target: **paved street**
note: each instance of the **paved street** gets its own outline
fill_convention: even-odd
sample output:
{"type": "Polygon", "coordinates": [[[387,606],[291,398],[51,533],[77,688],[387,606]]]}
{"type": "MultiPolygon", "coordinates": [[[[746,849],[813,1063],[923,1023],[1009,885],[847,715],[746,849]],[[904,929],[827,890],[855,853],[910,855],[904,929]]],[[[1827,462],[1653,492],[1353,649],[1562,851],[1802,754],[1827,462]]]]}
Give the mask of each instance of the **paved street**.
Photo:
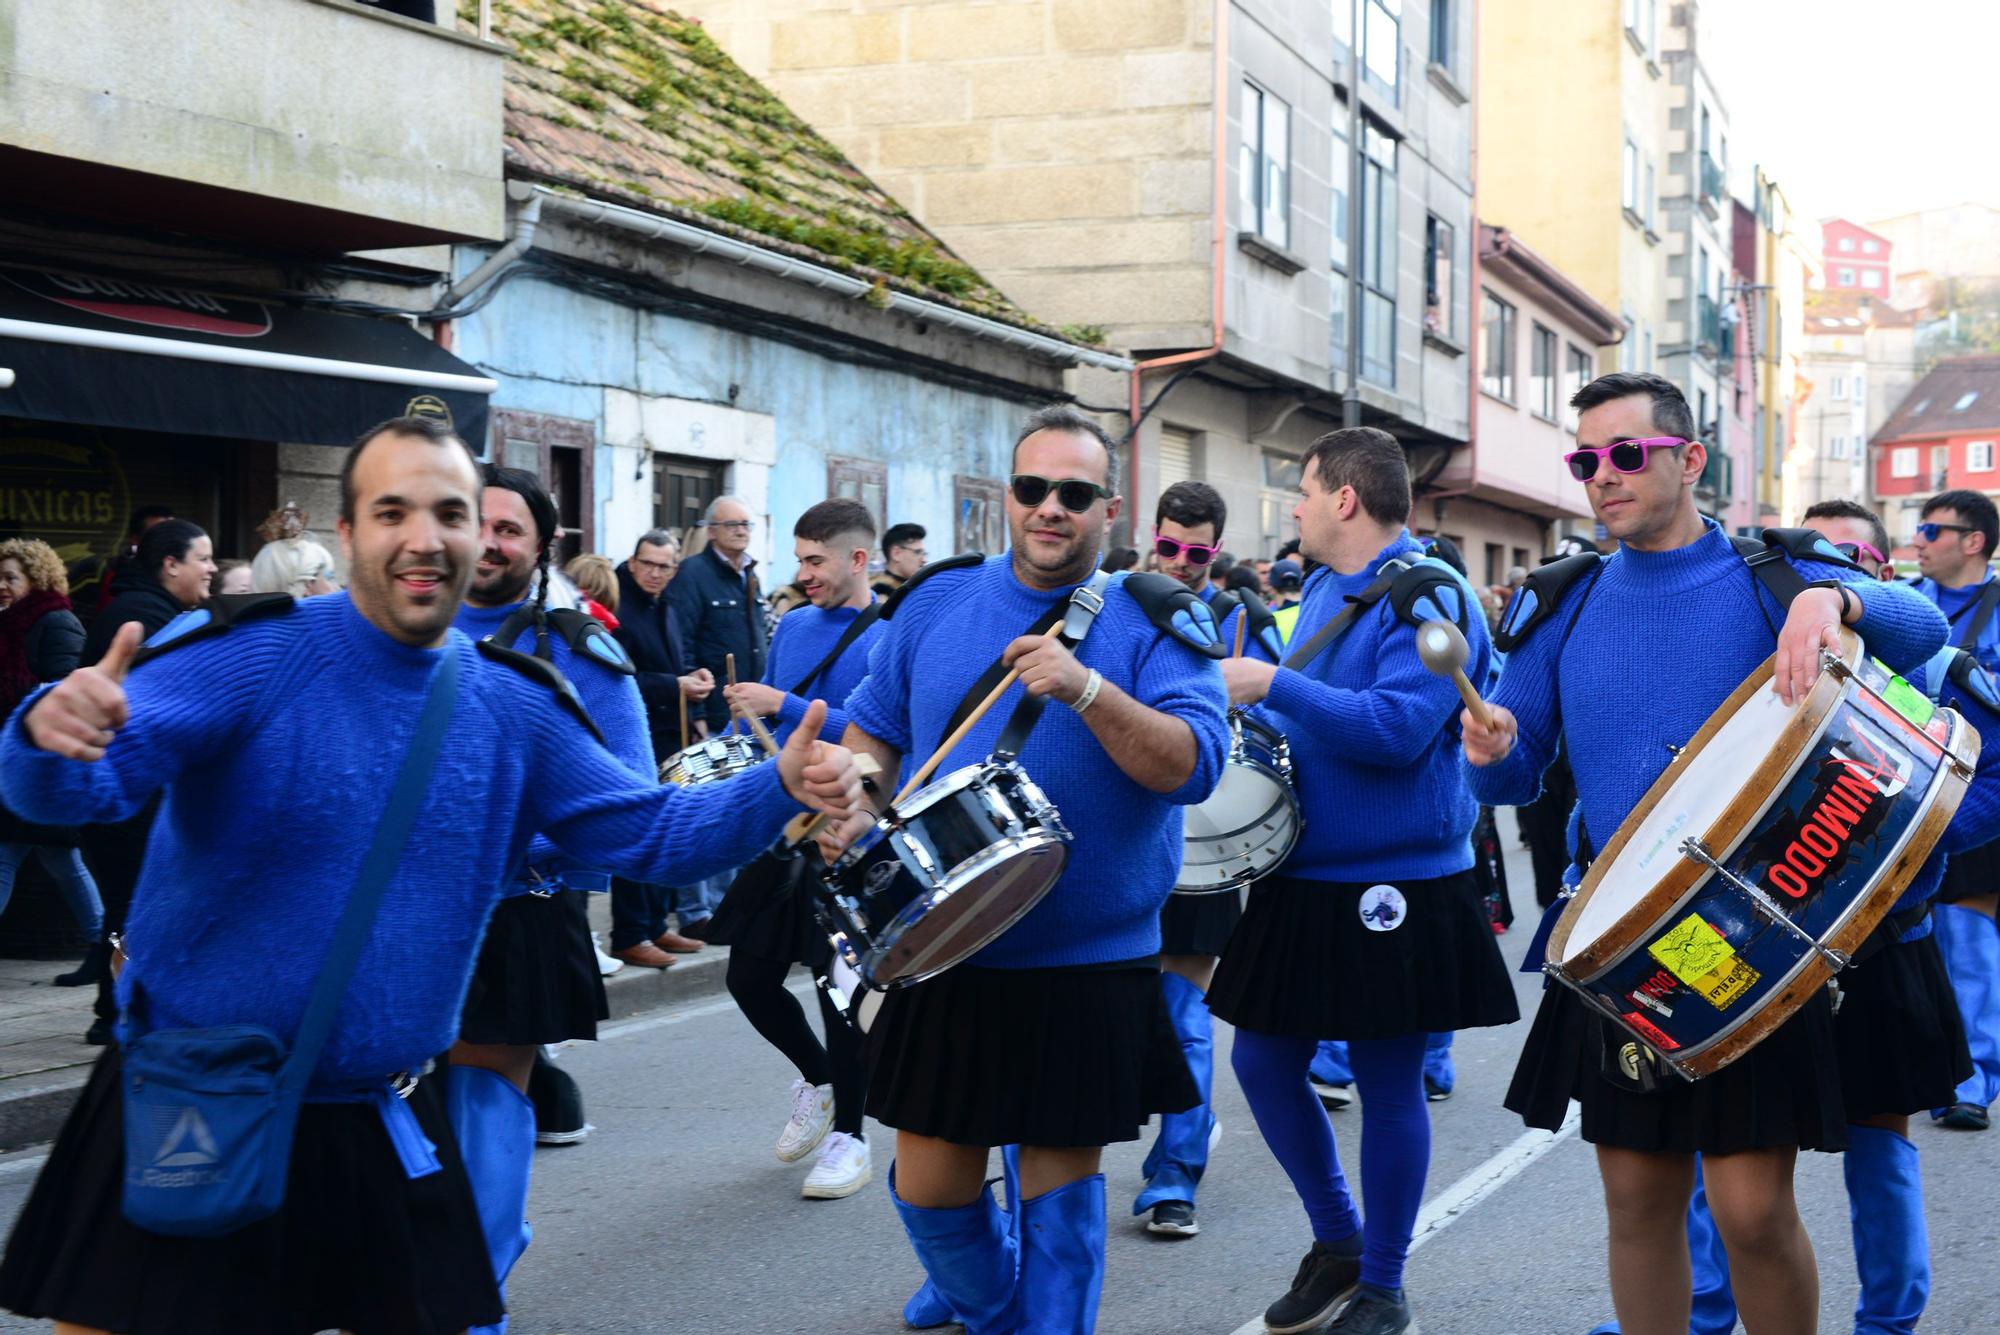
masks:
{"type": "MultiPolygon", "coordinates": [[[[785,1112],[786,1069],[723,998],[692,1002],[611,1028],[603,1042],[566,1052],[599,1129],[583,1146],[539,1153],[533,1212],[538,1238],[512,1282],[517,1335],[611,1335],[629,1332],[898,1332],[900,1304],[920,1279],[885,1192],[889,1134],[876,1131],[876,1181],[856,1199],[807,1203],[796,1196],[806,1166],[780,1166],[769,1151],[785,1112]]],[[[1410,1291],[1427,1335],[1579,1335],[1608,1314],[1596,1177],[1589,1149],[1574,1138],[1528,1137],[1499,1103],[1523,1027],[1461,1035],[1457,1097],[1433,1109],[1436,1151],[1410,1291]]],[[[1283,1290],[1308,1239],[1296,1200],[1258,1137],[1225,1063],[1216,1098],[1225,1129],[1201,1197],[1202,1235],[1187,1241],[1154,1240],[1127,1214],[1144,1143],[1114,1147],[1107,1157],[1113,1225],[1100,1331],[1105,1335],[1252,1334],[1263,1306],[1283,1290]]],[[[2000,1137],[1946,1132],[1920,1126],[1937,1277],[1925,1335],[1986,1335],[2000,1325],[2000,1270],[1992,1262],[1990,1190],[2000,1179],[2000,1137]]],[[[1854,1289],[1838,1159],[1808,1155],[1800,1188],[1823,1272],[1822,1331],[1845,1331],[1854,1289]]],[[[0,1218],[10,1219],[25,1194],[37,1156],[30,1151],[0,1162],[0,1218]]],[[[1351,1171],[1360,1118],[1358,1108],[1333,1115],[1351,1171]]],[[[1509,856],[1517,911],[1533,904],[1525,857],[1509,856]]],[[[1501,942],[1517,960],[1529,937],[1524,923],[1501,942]]],[[[1520,978],[1525,1011],[1538,984],[1520,978]]],[[[0,1316],[0,1331],[31,1328],[0,1316]]]]}

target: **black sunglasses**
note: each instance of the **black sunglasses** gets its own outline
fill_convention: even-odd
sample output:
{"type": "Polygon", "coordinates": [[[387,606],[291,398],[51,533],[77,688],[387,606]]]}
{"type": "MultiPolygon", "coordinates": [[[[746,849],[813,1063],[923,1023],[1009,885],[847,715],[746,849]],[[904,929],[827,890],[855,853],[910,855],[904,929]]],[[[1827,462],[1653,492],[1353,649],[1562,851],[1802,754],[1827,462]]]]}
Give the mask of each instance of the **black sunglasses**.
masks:
{"type": "Polygon", "coordinates": [[[1036,475],[1016,474],[1010,477],[1010,488],[1014,499],[1023,507],[1039,507],[1053,489],[1062,508],[1072,513],[1086,513],[1099,498],[1108,498],[1113,494],[1101,484],[1081,479],[1054,480],[1036,475]]]}
{"type": "Polygon", "coordinates": [[[1948,531],[1960,533],[1970,533],[1978,531],[1972,527],[1960,524],[1954,524],[1925,521],[1916,526],[1915,534],[1926,542],[1936,542],[1941,532],[1948,531]]]}

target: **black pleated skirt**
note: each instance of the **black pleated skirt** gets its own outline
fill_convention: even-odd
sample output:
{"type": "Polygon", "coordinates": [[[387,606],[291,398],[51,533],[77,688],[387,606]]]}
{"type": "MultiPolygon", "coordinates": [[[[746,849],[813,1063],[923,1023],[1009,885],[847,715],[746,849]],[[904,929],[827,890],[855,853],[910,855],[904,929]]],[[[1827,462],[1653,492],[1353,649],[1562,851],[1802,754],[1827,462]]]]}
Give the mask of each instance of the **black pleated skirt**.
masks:
{"type": "Polygon", "coordinates": [[[1820,988],[1795,1015],[1735,1062],[1713,1075],[1689,1083],[1667,1072],[1663,1088],[1651,1093],[1633,1093],[1601,1076],[1600,1049],[1609,1028],[1621,1046],[1626,1036],[1592,1012],[1569,988],[1551,983],[1545,991],[1504,1102],[1530,1126],[1553,1130],[1562,1124],[1572,1097],[1581,1103],[1581,1136],[1588,1143],[1649,1152],[1723,1154],[1774,1148],[1838,1151],[1846,1147],[1846,1122],[1829,995],[1820,988]]]}
{"type": "Polygon", "coordinates": [[[762,959],[798,963],[823,971],[832,951],[813,913],[811,894],[823,867],[816,853],[809,851],[787,858],[766,851],[739,870],[710,919],[706,940],[762,959]]]}
{"type": "Polygon", "coordinates": [[[1252,887],[1242,919],[1225,949],[1208,993],[1210,1011],[1231,1024],[1265,1033],[1324,1039],[1373,1039],[1509,1024],[1520,1017],[1514,989],[1470,871],[1443,877],[1386,884],[1312,881],[1282,876],[1269,876],[1252,887]]]}
{"type": "Polygon", "coordinates": [[[1847,1120],[1886,1114],[1908,1115],[1948,1105],[1956,1100],[1955,1089],[1973,1070],[1962,1019],[1934,933],[1908,943],[1889,945],[1839,974],[1841,999],[1833,1023],[1847,1120]]]}
{"type": "Polygon", "coordinates": [[[608,1000],[591,941],[584,891],[564,890],[548,896],[525,894],[502,899],[490,919],[462,1011],[459,1038],[473,1044],[536,1045],[595,1038],[597,1023],[609,1018],[608,1000]]]}
{"type": "Polygon", "coordinates": [[[1200,1101],[1163,999],[1156,960],[1066,968],[1003,970],[961,965],[925,982],[887,993],[865,1039],[870,1078],[867,1113],[888,1126],[965,1145],[1098,1146],[1137,1139],[1151,1114],[1187,1110],[1200,1101]]]}
{"type": "Polygon", "coordinates": [[[503,1312],[468,1183],[436,1081],[421,1081],[410,1101],[423,1132],[436,1146],[443,1170],[415,1180],[407,1178],[375,1108],[359,1104],[307,1104],[302,1110],[291,1160],[288,1201],[278,1215],[217,1239],[172,1238],[141,1230],[124,1219],[121,1204],[124,1163],[118,1048],[100,1058],[16,1222],[0,1267],[0,1305],[26,1316],[74,1323],[128,1335],[212,1335],[223,1331],[284,1335],[340,1330],[360,1335],[448,1335],[498,1320],[503,1312]]]}
{"type": "Polygon", "coordinates": [[[1162,955],[1205,956],[1213,957],[1221,955],[1243,914],[1243,890],[1237,890],[1197,895],[1171,894],[1161,910],[1162,955]]]}

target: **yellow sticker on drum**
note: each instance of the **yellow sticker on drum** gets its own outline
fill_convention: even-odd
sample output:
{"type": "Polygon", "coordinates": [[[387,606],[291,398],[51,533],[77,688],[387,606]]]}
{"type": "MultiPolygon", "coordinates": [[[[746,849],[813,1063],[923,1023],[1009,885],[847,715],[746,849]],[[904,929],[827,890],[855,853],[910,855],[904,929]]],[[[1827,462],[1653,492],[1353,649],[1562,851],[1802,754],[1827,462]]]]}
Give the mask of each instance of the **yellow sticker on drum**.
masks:
{"type": "Polygon", "coordinates": [[[1690,914],[1649,946],[1649,953],[1675,976],[1718,1009],[1725,1009],[1739,999],[1760,977],[1759,973],[1738,957],[1726,939],[1698,914],[1690,914]]]}

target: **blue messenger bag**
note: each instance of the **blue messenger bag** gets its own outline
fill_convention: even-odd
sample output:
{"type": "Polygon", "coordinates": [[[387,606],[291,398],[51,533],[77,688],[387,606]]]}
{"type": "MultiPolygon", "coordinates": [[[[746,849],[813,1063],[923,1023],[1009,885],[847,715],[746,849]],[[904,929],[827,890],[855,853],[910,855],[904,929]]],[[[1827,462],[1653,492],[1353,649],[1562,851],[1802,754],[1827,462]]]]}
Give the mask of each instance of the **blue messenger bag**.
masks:
{"type": "Polygon", "coordinates": [[[289,1055],[279,1035],[256,1025],[147,1031],[142,979],[133,979],[129,1034],[122,1050],[124,1176],[123,1211],[130,1223],[157,1234],[202,1238],[219,1237],[277,1213],[286,1196],[289,1162],[299,1112],[336,1014],[431,779],[456,695],[459,667],[457,650],[448,647],[436,671],[410,747],[314,988],[289,1055]]]}

